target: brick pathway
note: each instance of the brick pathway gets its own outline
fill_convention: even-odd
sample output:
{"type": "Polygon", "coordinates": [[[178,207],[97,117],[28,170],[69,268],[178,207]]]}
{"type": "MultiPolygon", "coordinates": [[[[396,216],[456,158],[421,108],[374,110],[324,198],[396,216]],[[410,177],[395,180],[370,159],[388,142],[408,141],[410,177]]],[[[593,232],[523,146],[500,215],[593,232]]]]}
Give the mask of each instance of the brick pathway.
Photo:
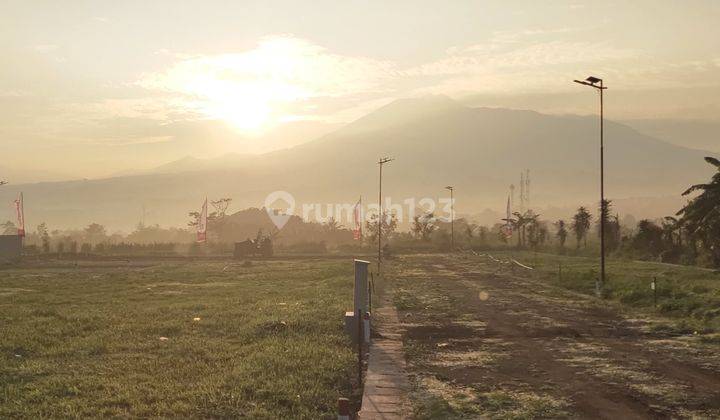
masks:
{"type": "Polygon", "coordinates": [[[399,321],[395,308],[391,306],[375,309],[373,317],[380,320],[375,322],[377,335],[372,340],[370,347],[370,353],[368,367],[365,380],[361,411],[359,413],[359,419],[381,419],[385,420],[408,419],[411,413],[410,405],[407,400],[407,394],[410,385],[408,380],[405,361],[402,346],[402,327],[399,321]]]}

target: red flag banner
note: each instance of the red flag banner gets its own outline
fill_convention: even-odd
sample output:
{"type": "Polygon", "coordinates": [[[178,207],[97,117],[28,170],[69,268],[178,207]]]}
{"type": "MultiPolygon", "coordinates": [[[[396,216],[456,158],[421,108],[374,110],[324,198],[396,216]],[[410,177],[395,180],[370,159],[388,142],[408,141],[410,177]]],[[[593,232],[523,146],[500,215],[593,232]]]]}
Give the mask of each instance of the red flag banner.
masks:
{"type": "Polygon", "coordinates": [[[206,242],[207,236],[207,197],[204,202],[199,216],[197,230],[197,242],[206,242]]]}
{"type": "Polygon", "coordinates": [[[361,202],[362,198],[360,197],[353,210],[354,223],[353,236],[354,240],[362,240],[362,211],[361,202]]]}
{"type": "Polygon", "coordinates": [[[25,237],[25,227],[24,210],[23,195],[21,192],[18,197],[15,201],[16,212],[17,218],[17,235],[21,237],[25,237]]]}

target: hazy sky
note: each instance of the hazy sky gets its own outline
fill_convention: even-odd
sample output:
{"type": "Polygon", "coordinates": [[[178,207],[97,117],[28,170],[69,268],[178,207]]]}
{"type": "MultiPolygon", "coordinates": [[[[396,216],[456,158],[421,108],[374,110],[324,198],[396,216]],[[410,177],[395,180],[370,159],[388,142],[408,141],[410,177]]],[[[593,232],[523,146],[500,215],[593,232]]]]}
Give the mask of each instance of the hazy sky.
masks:
{"type": "Polygon", "coordinates": [[[570,80],[593,74],[605,78],[608,85],[608,118],[720,118],[720,2],[716,1],[426,1],[27,1],[4,1],[0,18],[0,141],[2,145],[0,168],[20,169],[89,177],[148,167],[187,155],[210,156],[227,152],[254,153],[295,144],[351,120],[398,97],[440,92],[476,105],[503,105],[553,112],[593,113],[598,103],[592,94],[570,80]]]}

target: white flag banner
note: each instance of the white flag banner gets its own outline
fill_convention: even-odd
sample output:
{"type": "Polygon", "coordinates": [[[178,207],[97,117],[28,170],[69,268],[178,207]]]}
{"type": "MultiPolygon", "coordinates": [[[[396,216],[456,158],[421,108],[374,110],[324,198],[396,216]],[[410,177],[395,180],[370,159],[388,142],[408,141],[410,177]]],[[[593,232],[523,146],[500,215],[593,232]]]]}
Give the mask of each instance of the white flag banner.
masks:
{"type": "Polygon", "coordinates": [[[360,198],[354,207],[353,211],[354,225],[353,234],[354,240],[362,240],[362,198],[360,198]]]}
{"type": "Polygon", "coordinates": [[[24,209],[23,194],[21,192],[15,202],[17,221],[17,235],[21,237],[25,237],[25,228],[24,209]]]}
{"type": "Polygon", "coordinates": [[[204,202],[198,219],[197,232],[197,242],[206,242],[207,238],[207,197],[204,202]]]}

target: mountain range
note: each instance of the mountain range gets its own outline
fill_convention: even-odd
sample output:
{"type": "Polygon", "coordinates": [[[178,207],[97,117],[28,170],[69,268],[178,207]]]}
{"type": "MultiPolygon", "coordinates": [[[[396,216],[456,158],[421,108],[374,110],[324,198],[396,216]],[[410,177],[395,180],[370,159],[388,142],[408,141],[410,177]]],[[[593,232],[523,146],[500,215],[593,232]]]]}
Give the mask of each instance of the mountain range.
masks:
{"type": "MultiPolygon", "coordinates": [[[[297,202],[296,215],[303,203],[353,203],[362,195],[367,203],[377,201],[378,158],[386,156],[396,159],[384,166],[383,193],[396,204],[411,199],[446,197],[445,185],[454,185],[457,213],[480,213],[484,208],[504,212],[510,184],[518,185],[520,172],[529,169],[531,178],[530,204],[538,208],[572,208],[582,204],[596,208],[599,194],[599,127],[597,116],[548,115],[526,110],[469,107],[446,97],[432,96],[398,100],[315,140],[291,148],[259,155],[228,155],[215,159],[185,158],[138,174],[99,179],[12,185],[0,187],[0,202],[10,203],[23,190],[26,204],[26,218],[30,226],[45,221],[51,227],[77,227],[97,222],[114,229],[129,230],[144,216],[147,223],[178,226],[186,224],[188,211],[197,210],[206,196],[210,198],[231,197],[234,201],[231,209],[262,207],[267,194],[280,190],[290,192],[297,202]]],[[[653,199],[644,197],[661,197],[683,203],[679,195],[689,184],[705,181],[713,172],[701,159],[712,153],[675,145],[641,133],[623,124],[605,121],[606,196],[620,203],[635,202],[645,213],[653,199]]],[[[0,214],[0,219],[15,219],[7,205],[0,214]]],[[[635,214],[636,217],[656,217],[662,214],[635,214]]]]}

